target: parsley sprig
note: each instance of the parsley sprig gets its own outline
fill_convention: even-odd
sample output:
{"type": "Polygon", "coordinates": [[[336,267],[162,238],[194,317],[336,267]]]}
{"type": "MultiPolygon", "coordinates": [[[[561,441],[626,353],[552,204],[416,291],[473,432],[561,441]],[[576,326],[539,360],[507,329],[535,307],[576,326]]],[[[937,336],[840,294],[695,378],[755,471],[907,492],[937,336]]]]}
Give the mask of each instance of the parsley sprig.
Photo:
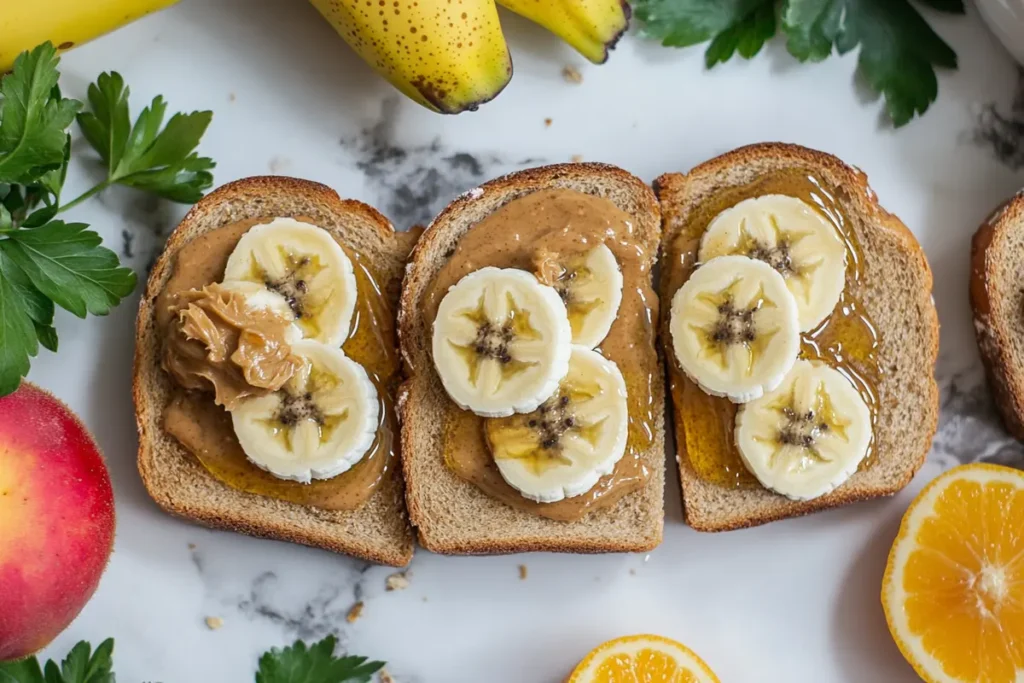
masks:
{"type": "MultiPolygon", "coordinates": [[[[308,647],[301,640],[283,649],[275,648],[261,655],[255,683],[369,683],[373,675],[384,666],[384,662],[368,661],[366,657],[352,656],[339,657],[335,655],[337,641],[334,636],[329,636],[308,647]]],[[[114,641],[108,638],[93,653],[88,643],[79,641],[60,665],[50,659],[43,668],[35,657],[12,663],[0,663],[0,683],[115,683],[112,661],[114,641]]]]}
{"type": "Polygon", "coordinates": [[[53,319],[56,305],[80,317],[106,314],[136,288],[136,274],[121,265],[115,253],[101,246],[101,238],[84,223],[62,221],[56,217],[112,185],[126,185],[173,201],[193,203],[213,184],[213,161],[194,152],[213,115],[208,111],[173,115],[164,126],[167,104],[158,95],[132,125],[129,110],[129,90],[118,73],[103,73],[88,89],[88,104],[64,97],[59,90],[58,54],[49,42],[19,56],[12,72],[0,81],[0,396],[15,391],[41,346],[55,352],[59,345],[53,319]],[[76,118],[87,142],[96,150],[107,171],[104,180],[72,200],[63,203],[61,195],[72,150],[69,128],[76,118]]]}
{"type": "MultiPolygon", "coordinates": [[[[644,24],[644,32],[667,46],[683,47],[711,41],[704,55],[708,68],[729,60],[735,53],[751,59],[780,28],[785,36],[788,51],[801,62],[824,60],[834,52],[845,54],[859,47],[858,70],[869,86],[885,97],[888,113],[895,126],[902,126],[918,115],[923,114],[937,97],[938,87],[935,67],[957,69],[957,55],[930,26],[909,0],[632,0],[637,16],[644,24]]],[[[963,0],[919,0],[923,4],[940,11],[964,14],[963,0]]]]}

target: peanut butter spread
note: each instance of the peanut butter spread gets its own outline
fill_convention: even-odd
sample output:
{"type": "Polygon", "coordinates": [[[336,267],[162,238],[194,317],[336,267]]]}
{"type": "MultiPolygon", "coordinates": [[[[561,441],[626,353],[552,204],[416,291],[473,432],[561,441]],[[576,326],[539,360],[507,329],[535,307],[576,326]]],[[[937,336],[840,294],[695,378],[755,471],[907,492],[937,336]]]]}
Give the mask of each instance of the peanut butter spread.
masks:
{"type": "MultiPolygon", "coordinates": [[[[823,362],[841,372],[856,388],[869,407],[873,430],[877,423],[880,401],[877,388],[882,371],[877,359],[878,337],[875,326],[856,296],[860,288],[862,253],[848,219],[835,198],[836,192],[819,179],[797,169],[766,175],[750,185],[730,188],[714,193],[690,211],[687,222],[679,231],[662,263],[662,278],[667,286],[661,293],[670,299],[696,268],[701,239],[711,222],[720,213],[746,199],[771,194],[782,194],[798,198],[821,212],[834,226],[847,246],[847,267],[845,288],[833,312],[816,328],[801,335],[800,357],[823,362]]],[[[668,352],[669,382],[675,419],[677,448],[700,479],[728,488],[758,488],[760,484],[744,465],[735,443],[734,435],[737,406],[728,399],[707,394],[684,373],[672,351],[669,317],[666,313],[662,339],[668,352]]],[[[874,462],[873,441],[859,468],[864,470],[874,462]]]]}
{"type": "Polygon", "coordinates": [[[285,336],[290,322],[268,310],[247,308],[244,296],[219,284],[209,285],[177,294],[172,305],[175,315],[165,340],[163,366],[182,388],[204,390],[213,389],[215,403],[232,411],[243,398],[267,394],[281,388],[302,364],[302,360],[293,354],[285,336]]]}
{"type": "Polygon", "coordinates": [[[598,350],[617,365],[627,383],[629,430],[626,452],[611,474],[604,477],[587,493],[553,503],[537,503],[524,498],[501,477],[488,447],[482,418],[449,402],[445,416],[444,453],[448,466],[459,476],[504,503],[554,520],[576,521],[595,509],[612,506],[626,495],[642,487],[650,475],[640,456],[653,440],[655,382],[659,379],[654,343],[659,302],[651,286],[648,250],[636,233],[632,218],[606,199],[567,190],[542,190],[510,202],[466,233],[425,294],[426,329],[431,329],[442,298],[463,276],[484,267],[517,268],[532,272],[557,289],[562,265],[604,243],[613,252],[624,277],[624,291],[617,318],[598,350]]]}
{"type": "MultiPolygon", "coordinates": [[[[365,368],[381,400],[381,420],[373,446],[353,468],[335,478],[306,484],[279,479],[253,465],[244,454],[233,431],[230,413],[214,404],[217,396],[197,389],[212,390],[210,380],[193,372],[185,373],[186,383],[179,382],[179,373],[169,370],[179,386],[164,412],[164,426],[216,479],[236,489],[327,510],[356,510],[369,499],[389,468],[394,466],[396,421],[392,397],[400,378],[393,315],[372,272],[359,254],[342,245],[354,265],[358,294],[351,332],[342,347],[346,354],[365,368]]],[[[191,367],[179,348],[188,323],[189,334],[208,335],[216,342],[219,337],[198,319],[182,321],[183,301],[198,305],[219,333],[231,335],[226,328],[250,330],[251,326],[238,326],[223,322],[219,305],[202,296],[203,289],[217,291],[209,285],[221,281],[228,258],[241,237],[253,226],[270,221],[270,217],[232,223],[195,238],[178,252],[171,276],[156,302],[156,320],[168,343],[165,357],[174,356],[174,362],[185,362],[185,370],[191,367]]],[[[257,362],[251,373],[258,382],[275,384],[285,370],[278,365],[289,362],[276,355],[274,363],[257,362]]],[[[240,368],[236,379],[249,383],[242,364],[254,365],[247,350],[241,363],[228,362],[240,368]]],[[[209,351],[199,337],[188,342],[204,354],[209,351]]],[[[228,354],[229,360],[239,349],[235,348],[228,354]]],[[[230,315],[229,304],[222,309],[230,315]]],[[[231,349],[230,339],[224,350],[231,349]]],[[[315,220],[298,218],[314,224],[315,220]]],[[[273,391],[269,386],[260,391],[273,391]]]]}

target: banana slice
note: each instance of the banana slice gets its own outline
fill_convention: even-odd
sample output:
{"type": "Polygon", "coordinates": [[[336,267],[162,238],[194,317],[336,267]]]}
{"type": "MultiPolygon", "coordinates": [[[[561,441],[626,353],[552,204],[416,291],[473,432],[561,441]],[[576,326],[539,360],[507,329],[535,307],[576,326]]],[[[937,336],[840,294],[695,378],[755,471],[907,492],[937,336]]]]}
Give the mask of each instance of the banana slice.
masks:
{"type": "Polygon", "coordinates": [[[330,479],[348,470],[362,458],[374,442],[380,413],[380,407],[376,389],[363,368],[343,354],[342,349],[308,340],[302,340],[292,345],[293,352],[305,360],[304,366],[279,391],[266,396],[246,399],[231,413],[234,430],[246,455],[254,464],[279,478],[307,483],[314,479],[330,479]]]}
{"type": "Polygon", "coordinates": [[[340,246],[325,229],[290,218],[276,218],[269,223],[255,226],[243,235],[229,258],[224,275],[225,282],[243,281],[261,285],[286,304],[293,318],[305,337],[335,347],[340,346],[348,335],[357,297],[357,285],[351,260],[340,246]]]}
{"type": "Polygon", "coordinates": [[[627,394],[624,379],[614,362],[583,346],[573,346],[568,372],[557,392],[531,413],[485,421],[485,435],[502,477],[526,498],[539,502],[553,502],[585,493],[603,476],[610,473],[625,452],[628,432],[627,394]]]}
{"type": "Polygon", "coordinates": [[[432,348],[434,362],[446,391],[460,407],[486,417],[501,417],[533,410],[552,395],[567,372],[571,347],[571,331],[564,303],[553,288],[540,284],[533,275],[523,270],[486,267],[471,273],[450,288],[440,303],[433,327],[432,348]]]}
{"type": "Polygon", "coordinates": [[[766,262],[782,275],[798,306],[801,331],[810,331],[825,319],[835,307],[845,286],[846,247],[835,227],[818,211],[800,199],[784,195],[772,194],[745,200],[719,214],[711,223],[702,238],[698,257],[701,263],[722,255],[739,254],[766,262]]]}
{"type": "Polygon", "coordinates": [[[735,442],[746,467],[766,487],[795,500],[809,500],[830,492],[854,473],[869,449],[872,437],[871,417],[868,406],[852,384],[838,371],[822,363],[799,360],[781,385],[774,391],[739,408],[736,421],[735,442]]]}
{"type": "Polygon", "coordinates": [[[798,316],[796,303],[781,275],[766,263],[743,256],[733,255],[715,258],[701,265],[675,294],[672,301],[670,324],[674,353],[682,369],[705,391],[716,396],[725,396],[737,404],[752,400],[777,387],[795,363],[800,344],[798,316]]]}
{"type": "Polygon", "coordinates": [[[607,335],[616,318],[622,298],[623,277],[614,254],[606,245],[602,244],[585,253],[561,260],[557,254],[541,254],[538,265],[538,278],[545,284],[553,286],[565,302],[572,331],[572,343],[592,348],[597,347],[607,335]]]}

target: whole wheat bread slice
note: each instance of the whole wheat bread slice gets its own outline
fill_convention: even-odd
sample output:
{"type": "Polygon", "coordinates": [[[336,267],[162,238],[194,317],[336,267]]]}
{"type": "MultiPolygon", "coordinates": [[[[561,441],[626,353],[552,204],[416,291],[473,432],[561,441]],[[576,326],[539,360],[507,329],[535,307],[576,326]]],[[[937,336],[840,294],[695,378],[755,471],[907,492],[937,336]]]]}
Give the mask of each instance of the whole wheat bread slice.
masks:
{"type": "Polygon", "coordinates": [[[163,413],[172,395],[173,383],[161,367],[162,339],[155,322],[155,301],[172,273],[177,252],[194,237],[242,219],[305,216],[327,230],[371,263],[394,309],[397,304],[404,264],[414,236],[395,232],[389,221],[374,209],[357,201],[341,200],[333,190],[321,184],[292,178],[267,176],[239,180],[215,190],[195,205],[172,233],[149,278],[137,317],[134,393],[139,440],[138,465],[146,489],[159,506],[169,512],[211,527],[315,546],[385,564],[404,567],[412,557],[413,539],[406,515],[400,467],[396,461],[377,490],[363,507],[355,511],[328,511],[243,492],[220,483],[162,427],[163,413]]]}
{"type": "MultiPolygon", "coordinates": [[[[761,487],[745,489],[730,488],[698,478],[686,454],[681,424],[675,426],[686,523],[700,531],[718,531],[747,527],[876,497],[894,494],[908,484],[925,459],[937,426],[938,393],[934,372],[938,349],[938,320],[932,297],[932,274],[921,247],[904,224],[880,206],[863,173],[833,156],[794,145],[774,143],[746,146],[701,164],[686,174],[666,174],[654,182],[664,215],[663,262],[667,262],[675,238],[685,225],[689,214],[703,201],[724,189],[744,186],[773,172],[797,170],[817,177],[836,190],[835,200],[849,219],[849,227],[862,248],[862,276],[851,293],[861,302],[876,325],[879,338],[879,414],[875,431],[874,462],[828,494],[810,501],[794,501],[761,487]]],[[[673,295],[663,268],[661,301],[670,301],[673,295]]],[[[670,343],[663,323],[662,344],[670,343]]],[[[667,320],[668,306],[663,307],[663,320],[667,320]]]]}
{"type": "Polygon", "coordinates": [[[1024,194],[1018,194],[1000,207],[979,227],[972,240],[970,294],[977,342],[996,405],[1007,429],[1015,438],[1024,440],[1024,194]]]}
{"type": "Polygon", "coordinates": [[[654,398],[655,432],[649,448],[640,456],[652,475],[642,490],[629,494],[610,509],[594,511],[577,522],[554,521],[509,506],[494,499],[454,474],[443,461],[443,415],[450,401],[434,369],[430,353],[431,332],[424,321],[422,302],[427,289],[461,237],[487,216],[514,199],[542,189],[563,188],[604,197],[636,219],[635,228],[653,263],[660,238],[660,212],[652,191],[642,181],[620,169],[602,164],[584,163],[530,169],[499,178],[455,200],[428,227],[411,255],[403,287],[398,325],[402,352],[409,378],[400,393],[399,410],[402,426],[402,449],[409,513],[423,547],[439,553],[470,554],[551,551],[589,553],[651,550],[661,542],[663,529],[664,447],[664,387],[659,381],[654,398]]]}

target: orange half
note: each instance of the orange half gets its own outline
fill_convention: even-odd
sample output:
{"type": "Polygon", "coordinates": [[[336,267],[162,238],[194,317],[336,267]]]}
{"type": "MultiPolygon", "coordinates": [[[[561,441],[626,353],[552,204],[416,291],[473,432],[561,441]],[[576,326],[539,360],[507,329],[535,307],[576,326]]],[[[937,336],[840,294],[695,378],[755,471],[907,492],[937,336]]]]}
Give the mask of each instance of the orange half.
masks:
{"type": "Polygon", "coordinates": [[[931,482],[911,504],[892,548],[883,581],[882,602],[890,631],[906,659],[927,683],[1021,683],[1024,679],[1024,472],[996,465],[974,464],[954,468],[931,482]]]}
{"type": "Polygon", "coordinates": [[[611,640],[594,649],[575,669],[567,683],[721,683],[703,660],[681,643],[656,635],[634,635],[611,640]]]}

